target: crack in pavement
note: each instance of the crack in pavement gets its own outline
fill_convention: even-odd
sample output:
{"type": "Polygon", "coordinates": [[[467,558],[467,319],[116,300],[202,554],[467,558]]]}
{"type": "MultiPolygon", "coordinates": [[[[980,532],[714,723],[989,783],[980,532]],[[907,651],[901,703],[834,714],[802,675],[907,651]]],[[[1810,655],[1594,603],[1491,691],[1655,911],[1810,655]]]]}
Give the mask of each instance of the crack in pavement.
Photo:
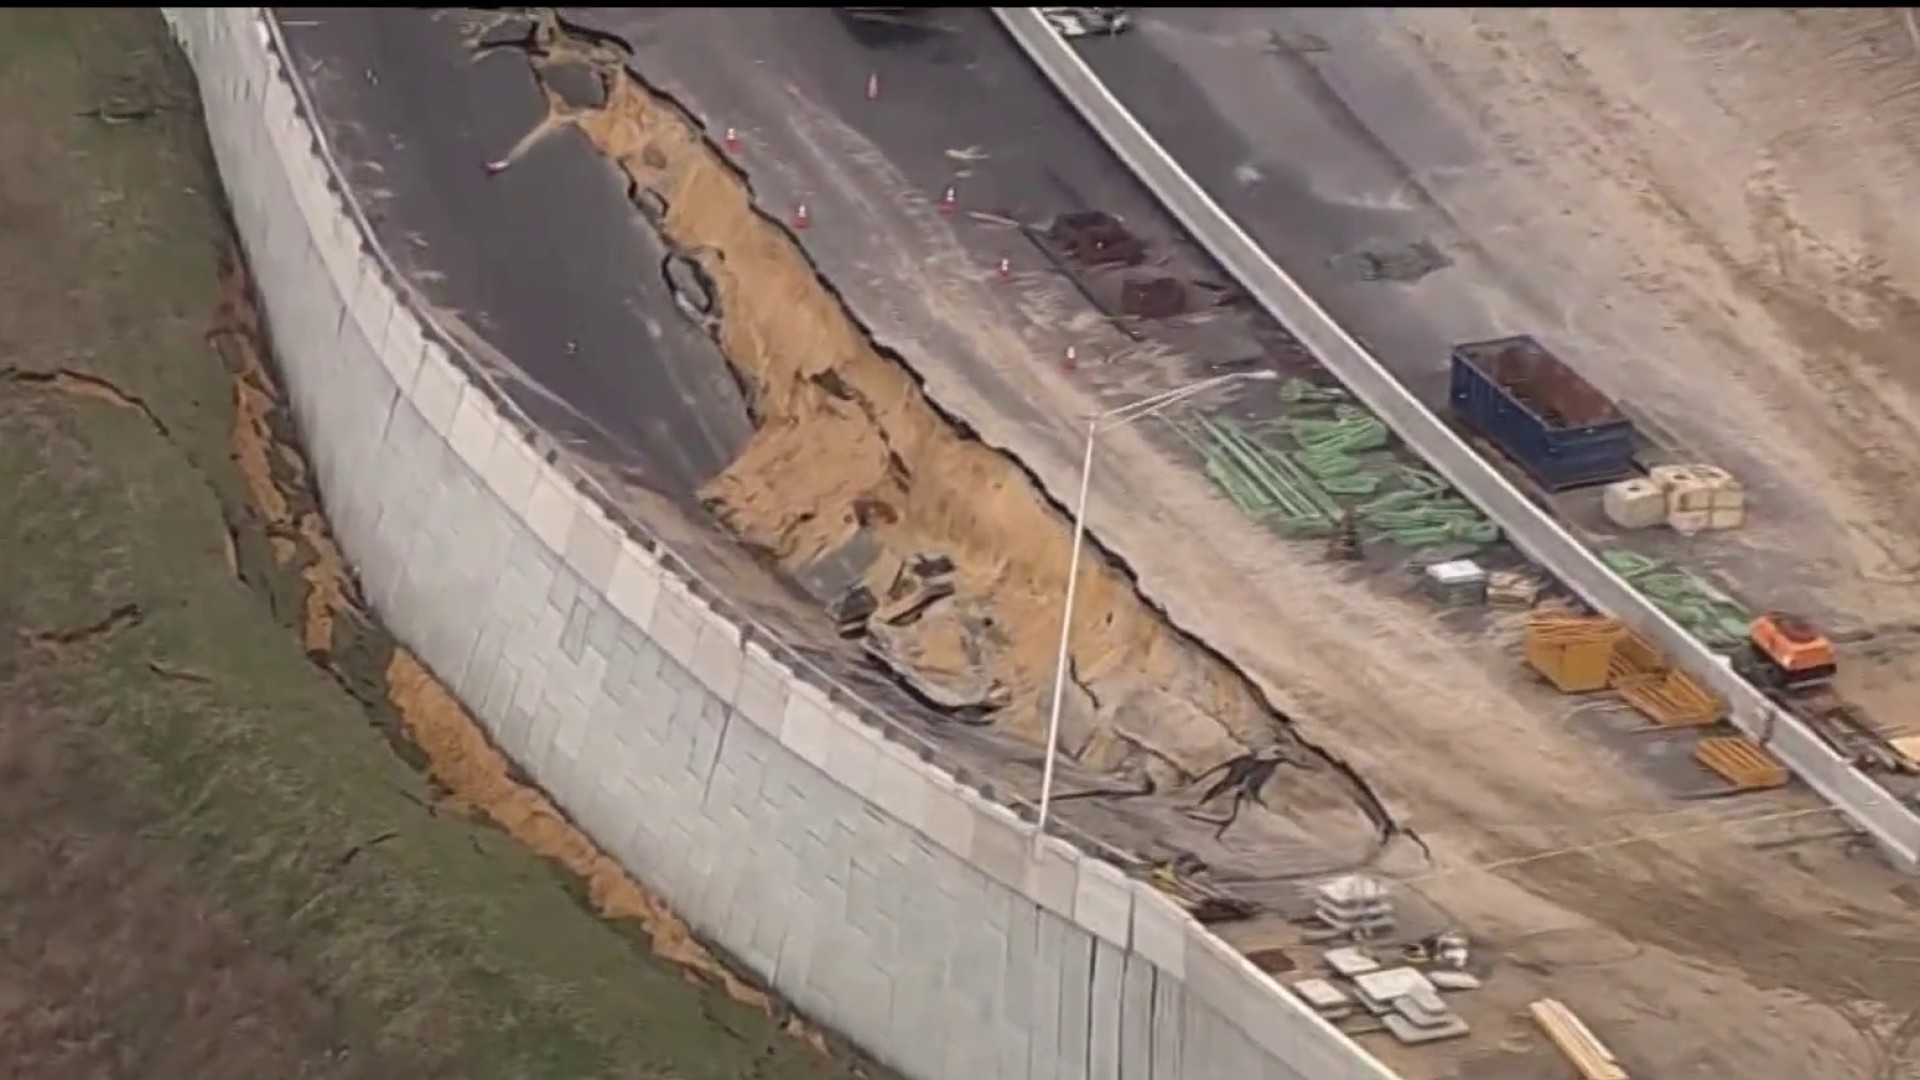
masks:
{"type": "MultiPolygon", "coordinates": [[[[524,54],[548,103],[548,114],[487,170],[507,169],[545,136],[572,126],[622,175],[630,196],[673,257],[705,271],[692,283],[662,267],[681,308],[693,307],[745,389],[757,433],[748,447],[701,496],[740,542],[769,555],[788,573],[828,547],[817,535],[855,517],[865,529],[871,516],[850,512],[860,504],[885,506],[895,518],[877,527],[910,526],[914,511],[939,514],[915,499],[960,499],[970,520],[944,520],[948,530],[975,527],[975,535],[939,537],[1000,571],[982,602],[1003,605],[1030,599],[1030,607],[1001,621],[1057,635],[1059,568],[1027,569],[1018,586],[1005,579],[1005,564],[1021,556],[977,531],[983,503],[1030,497],[1049,531],[1065,534],[1066,512],[1017,456],[986,446],[968,424],[931,399],[911,364],[873,340],[788,228],[753,203],[750,183],[734,161],[713,147],[685,108],[630,69],[630,52],[618,38],[574,25],[549,8],[499,17],[469,43],[479,53],[505,48],[524,54]],[[863,475],[820,490],[789,493],[787,507],[764,505],[784,486],[772,471],[800,457],[866,459],[863,475]],[[597,70],[607,103],[586,109],[572,105],[549,84],[545,73],[560,64],[597,70]],[[776,294],[785,308],[806,310],[798,333],[770,332],[770,319],[750,309],[776,294]],[[715,187],[731,182],[744,192],[749,221],[713,218],[733,212],[715,187]],[[768,279],[761,264],[770,258],[794,257],[809,277],[768,279]],[[861,357],[793,359],[794,352],[832,353],[835,345],[862,350],[883,364],[856,368],[861,357]],[[953,443],[992,456],[964,458],[974,475],[960,475],[953,443]],[[494,32],[517,18],[529,24],[509,37],[494,32]],[[707,215],[705,229],[688,221],[695,213],[707,215]],[[767,475],[743,480],[758,465],[767,475]]],[[[1119,577],[1128,595],[1109,592],[1104,616],[1075,616],[1110,632],[1118,619],[1133,635],[1167,635],[1185,661],[1154,653],[1163,664],[1196,666],[1214,685],[1178,690],[1172,681],[1147,698],[1123,679],[1127,642],[1108,643],[1120,653],[1100,653],[1078,632],[1070,676],[1100,708],[1130,698],[1196,711],[1234,714],[1241,767],[1273,756],[1275,738],[1296,751],[1284,756],[1308,773],[1329,773],[1375,833],[1363,862],[1370,862],[1403,830],[1365,778],[1347,762],[1306,739],[1236,664],[1170,618],[1143,590],[1125,561],[1089,536],[1105,572],[1119,577]],[[1123,609],[1137,603],[1160,627],[1154,631],[1123,609]],[[1252,712],[1265,719],[1266,731],[1243,722],[1252,712]]],[[[1193,770],[1175,765],[1182,786],[1198,783],[1193,770]]],[[[890,669],[894,682],[912,694],[910,679],[890,669]]],[[[1279,770],[1255,770],[1264,784],[1279,770]]],[[[1152,758],[1157,752],[1135,741],[1134,748],[1152,758]]]]}

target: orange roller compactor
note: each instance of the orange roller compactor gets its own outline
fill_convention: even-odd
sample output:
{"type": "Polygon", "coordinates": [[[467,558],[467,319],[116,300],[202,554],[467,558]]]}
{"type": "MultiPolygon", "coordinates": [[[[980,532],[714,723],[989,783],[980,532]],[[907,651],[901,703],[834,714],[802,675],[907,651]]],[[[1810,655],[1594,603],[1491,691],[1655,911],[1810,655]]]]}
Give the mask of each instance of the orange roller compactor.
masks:
{"type": "Polygon", "coordinates": [[[1781,612],[1770,612],[1757,617],[1750,626],[1747,647],[1735,659],[1736,671],[1755,685],[1770,691],[1786,691],[1810,689],[1831,683],[1838,670],[1836,653],[1830,640],[1807,620],[1781,612]]]}

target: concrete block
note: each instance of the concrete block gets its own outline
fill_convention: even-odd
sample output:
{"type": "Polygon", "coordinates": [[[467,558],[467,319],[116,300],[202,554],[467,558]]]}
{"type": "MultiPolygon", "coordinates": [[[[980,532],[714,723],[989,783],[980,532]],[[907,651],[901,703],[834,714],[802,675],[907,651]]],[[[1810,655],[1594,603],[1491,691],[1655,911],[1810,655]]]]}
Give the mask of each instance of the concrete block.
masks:
{"type": "Polygon", "coordinates": [[[1183,1065],[1181,1040],[1185,989],[1178,979],[1162,977],[1154,981],[1151,1024],[1152,1038],[1150,1058],[1152,1080],[1182,1080],[1186,1075],[1183,1065]]]}
{"type": "Polygon", "coordinates": [[[860,720],[843,712],[833,713],[835,722],[830,728],[825,774],[840,788],[864,801],[870,799],[878,758],[885,740],[860,720]]]}
{"type": "Polygon", "coordinates": [[[422,362],[407,395],[428,426],[444,440],[451,428],[453,414],[467,382],[444,350],[423,349],[422,362]]]}
{"type": "Polygon", "coordinates": [[[622,626],[627,625],[623,616],[603,597],[596,597],[587,632],[586,647],[591,654],[604,658],[609,656],[619,638],[622,626]]]}
{"type": "MultiPolygon", "coordinates": [[[[362,260],[361,271],[353,292],[350,307],[353,321],[360,327],[362,336],[369,341],[383,341],[397,302],[394,292],[376,263],[370,259],[362,260]]],[[[436,428],[444,437],[450,429],[451,415],[447,429],[436,428]]]]}
{"type": "Polygon", "coordinates": [[[1018,903],[1030,900],[1027,892],[1036,869],[1031,827],[1003,807],[976,799],[974,821],[970,837],[970,846],[964,853],[968,862],[991,880],[1015,894],[1018,903]]]}
{"type": "Polygon", "coordinates": [[[1055,837],[1044,837],[1030,868],[1022,894],[1038,903],[1047,911],[1064,919],[1072,920],[1079,876],[1078,865],[1082,857],[1076,849],[1055,837]]]}
{"type": "Polygon", "coordinates": [[[1195,922],[1189,925],[1184,953],[1185,974],[1184,983],[1189,1006],[1207,1006],[1237,1026],[1253,1014],[1246,1001],[1253,984],[1245,973],[1251,966],[1229,946],[1195,922]]]}
{"type": "Polygon", "coordinates": [[[447,437],[447,430],[453,429],[453,406],[461,404],[461,391],[468,383],[444,348],[437,348],[433,341],[420,348],[420,369],[413,374],[413,386],[407,387],[407,398],[420,413],[420,419],[441,438],[447,437]]]}
{"type": "Polygon", "coordinates": [[[975,804],[965,793],[948,779],[929,768],[924,773],[926,780],[924,788],[922,832],[947,852],[963,859],[972,847],[976,815],[975,804]]]}
{"type": "Polygon", "coordinates": [[[483,476],[490,463],[494,444],[499,434],[500,423],[492,402],[478,387],[468,385],[463,391],[456,407],[448,440],[455,454],[476,473],[483,476]]]}
{"type": "Polygon", "coordinates": [[[1121,1020],[1125,951],[1104,940],[1095,940],[1093,952],[1093,976],[1091,984],[1088,1047],[1088,1080],[1120,1080],[1121,1020]]]}
{"type": "Polygon", "coordinates": [[[652,618],[648,624],[649,634],[664,652],[682,666],[690,666],[704,619],[699,602],[682,583],[668,575],[662,574],[652,618]]]}
{"type": "Polygon", "coordinates": [[[1124,954],[1124,966],[1120,998],[1119,1032],[1120,1036],[1119,1080],[1151,1080],[1152,1001],[1157,968],[1136,953],[1124,954]]]}
{"type": "Polygon", "coordinates": [[[593,608],[590,598],[591,594],[574,599],[567,613],[566,622],[559,641],[561,651],[571,661],[579,664],[585,653],[587,631],[593,608]]]}
{"type": "Polygon", "coordinates": [[[1092,1031],[1093,936],[1069,923],[1067,932],[1061,937],[1060,963],[1061,975],[1061,1005],[1057,1035],[1057,1075],[1064,1080],[1090,1080],[1089,1054],[1092,1031]]]}
{"type": "Polygon", "coordinates": [[[1074,922],[1121,949],[1129,949],[1132,917],[1133,883],[1115,867],[1093,858],[1082,857],[1079,862],[1073,913],[1074,922]]]}
{"type": "Polygon", "coordinates": [[[563,485],[556,474],[548,468],[543,467],[538,472],[522,517],[538,538],[555,554],[563,556],[579,498],[572,488],[563,485]]]}
{"type": "Polygon", "coordinates": [[[831,711],[831,706],[813,694],[793,693],[788,698],[783,712],[778,738],[780,743],[800,759],[815,768],[824,771],[828,766],[835,726],[841,721],[831,711]]]}
{"type": "Polygon", "coordinates": [[[924,829],[928,791],[928,766],[908,750],[890,742],[882,745],[876,758],[871,800],[880,810],[913,829],[924,829]]]}
{"type": "Polygon", "coordinates": [[[613,608],[636,627],[650,628],[661,580],[661,568],[651,554],[630,541],[623,539],[612,569],[606,592],[606,596],[613,608]]]}
{"type": "Polygon", "coordinates": [[[731,702],[737,691],[744,661],[743,650],[737,631],[721,627],[717,618],[711,617],[704,620],[697,636],[689,668],[697,680],[711,692],[722,699],[731,702]]]}
{"type": "Polygon", "coordinates": [[[566,539],[565,560],[595,594],[605,595],[610,585],[613,569],[620,552],[622,535],[601,509],[586,498],[575,493],[576,510],[566,539]]]}
{"type": "MultiPolygon", "coordinates": [[[[358,223],[347,210],[343,197],[326,187],[330,174],[318,166],[315,173],[318,183],[311,224],[314,241],[326,273],[336,283],[343,298],[353,296],[352,290],[373,264],[358,223]]],[[[395,306],[394,311],[404,310],[401,306],[395,306]]]]}
{"type": "Polygon", "coordinates": [[[1133,886],[1131,946],[1136,953],[1174,979],[1184,978],[1185,950],[1189,927],[1197,924],[1188,914],[1157,888],[1146,882],[1134,881],[1133,886]]]}
{"type": "Polygon", "coordinates": [[[389,321],[384,339],[374,340],[380,360],[391,375],[397,386],[410,390],[416,378],[428,340],[419,319],[411,310],[401,307],[389,321]]]}
{"type": "Polygon", "coordinates": [[[743,647],[741,671],[733,702],[739,714],[760,729],[777,735],[784,717],[791,674],[773,655],[756,642],[749,642],[743,647]]]}

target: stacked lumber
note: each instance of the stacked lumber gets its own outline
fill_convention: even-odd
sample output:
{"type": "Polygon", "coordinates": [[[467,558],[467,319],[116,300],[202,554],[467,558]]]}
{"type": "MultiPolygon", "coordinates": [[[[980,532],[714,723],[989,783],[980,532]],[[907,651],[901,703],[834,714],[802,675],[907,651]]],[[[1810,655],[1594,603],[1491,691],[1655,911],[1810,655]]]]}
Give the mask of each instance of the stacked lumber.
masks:
{"type": "Polygon", "coordinates": [[[1540,999],[1529,1007],[1535,1021],[1560,1051],[1579,1071],[1583,1080],[1630,1080],[1628,1073],[1622,1068],[1612,1054],[1571,1010],[1555,999],[1540,999]]]}

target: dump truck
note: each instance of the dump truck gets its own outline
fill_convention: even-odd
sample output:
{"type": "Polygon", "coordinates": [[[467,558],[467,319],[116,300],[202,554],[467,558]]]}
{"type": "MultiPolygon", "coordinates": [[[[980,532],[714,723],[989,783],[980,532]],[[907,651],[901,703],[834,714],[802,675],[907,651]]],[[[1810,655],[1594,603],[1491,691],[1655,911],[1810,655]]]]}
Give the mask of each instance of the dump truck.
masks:
{"type": "Polygon", "coordinates": [[[1755,685],[1770,691],[1794,691],[1812,689],[1830,684],[1837,673],[1837,657],[1831,641],[1808,620],[1782,612],[1768,612],[1757,617],[1750,626],[1746,646],[1735,659],[1736,670],[1755,685]]]}

